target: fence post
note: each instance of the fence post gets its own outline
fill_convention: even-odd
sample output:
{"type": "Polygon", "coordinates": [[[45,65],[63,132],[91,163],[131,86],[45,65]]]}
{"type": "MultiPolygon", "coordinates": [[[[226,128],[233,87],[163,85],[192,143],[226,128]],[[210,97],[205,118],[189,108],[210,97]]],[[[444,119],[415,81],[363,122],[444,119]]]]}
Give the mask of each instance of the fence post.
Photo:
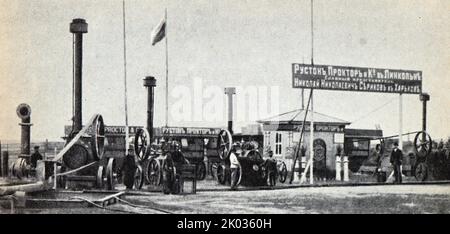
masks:
{"type": "Polygon", "coordinates": [[[349,162],[348,160],[348,156],[343,156],[343,168],[344,166],[343,171],[344,171],[343,175],[344,173],[343,178],[344,176],[343,180],[345,181],[349,181],[348,163],[349,162]]]}
{"type": "Polygon", "coordinates": [[[8,151],[3,151],[1,157],[1,165],[0,165],[2,169],[2,176],[4,177],[8,177],[9,169],[9,155],[8,151]]]}
{"type": "Polygon", "coordinates": [[[336,155],[336,181],[340,181],[342,180],[341,177],[341,165],[342,167],[341,162],[342,164],[341,160],[341,157],[338,155],[336,155]]]}

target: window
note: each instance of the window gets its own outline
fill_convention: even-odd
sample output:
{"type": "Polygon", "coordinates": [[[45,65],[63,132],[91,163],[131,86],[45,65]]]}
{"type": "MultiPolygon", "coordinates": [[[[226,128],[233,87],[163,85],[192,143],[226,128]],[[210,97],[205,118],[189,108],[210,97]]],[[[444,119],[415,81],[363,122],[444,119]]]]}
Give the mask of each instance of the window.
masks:
{"type": "Polygon", "coordinates": [[[275,138],[276,138],[275,141],[275,155],[281,155],[282,153],[282,134],[280,133],[276,133],[275,138]]]}

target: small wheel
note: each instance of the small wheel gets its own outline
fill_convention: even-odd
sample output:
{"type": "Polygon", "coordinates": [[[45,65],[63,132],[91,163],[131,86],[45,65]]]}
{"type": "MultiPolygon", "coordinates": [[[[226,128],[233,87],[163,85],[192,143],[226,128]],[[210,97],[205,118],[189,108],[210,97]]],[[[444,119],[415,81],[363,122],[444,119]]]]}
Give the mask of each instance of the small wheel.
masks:
{"type": "Polygon", "coordinates": [[[150,135],[147,129],[143,128],[141,128],[137,130],[134,141],[134,148],[135,154],[138,158],[140,162],[141,162],[147,159],[150,154],[151,142],[150,135]]]}
{"type": "Polygon", "coordinates": [[[106,188],[109,190],[113,190],[115,189],[116,177],[117,177],[116,170],[117,170],[116,165],[116,160],[113,158],[109,158],[106,170],[106,188]]]}
{"type": "Polygon", "coordinates": [[[427,132],[423,131],[421,131],[417,133],[414,139],[414,148],[415,152],[419,157],[423,158],[430,154],[432,149],[432,140],[430,136],[427,132]]]}
{"type": "Polygon", "coordinates": [[[277,167],[278,171],[278,176],[279,182],[284,183],[286,181],[287,175],[288,174],[287,167],[285,163],[281,161],[278,165],[277,167]]]}
{"type": "Polygon", "coordinates": [[[206,176],[206,166],[204,162],[200,162],[198,165],[197,170],[197,180],[204,180],[206,176]]]}
{"type": "Polygon", "coordinates": [[[144,177],[142,168],[139,164],[136,169],[134,179],[134,183],[135,189],[141,189],[143,185],[144,181],[144,177]]]}
{"type": "Polygon", "coordinates": [[[225,170],[226,172],[225,165],[218,165],[217,170],[217,179],[220,184],[224,185],[226,182],[226,178],[225,174],[226,176],[225,170]]]}
{"type": "Polygon", "coordinates": [[[218,148],[218,153],[219,157],[223,160],[229,157],[230,153],[231,153],[232,143],[232,137],[231,133],[227,130],[221,130],[218,136],[218,140],[217,144],[218,148]]]}
{"type": "Polygon", "coordinates": [[[161,184],[161,179],[162,175],[161,166],[159,162],[159,160],[155,159],[152,158],[146,165],[148,166],[145,169],[145,178],[149,185],[158,186],[161,184]]]}
{"type": "Polygon", "coordinates": [[[415,169],[415,178],[419,181],[425,181],[427,177],[428,173],[426,164],[422,162],[417,165],[415,169]]]}
{"type": "Polygon", "coordinates": [[[91,142],[92,147],[92,151],[94,158],[98,161],[103,158],[104,151],[105,137],[105,128],[102,116],[100,115],[96,115],[96,116],[93,123],[93,127],[94,131],[91,142]]]}
{"type": "Polygon", "coordinates": [[[103,166],[99,166],[97,171],[96,182],[97,186],[99,189],[103,189],[104,185],[104,168],[103,166]]]}

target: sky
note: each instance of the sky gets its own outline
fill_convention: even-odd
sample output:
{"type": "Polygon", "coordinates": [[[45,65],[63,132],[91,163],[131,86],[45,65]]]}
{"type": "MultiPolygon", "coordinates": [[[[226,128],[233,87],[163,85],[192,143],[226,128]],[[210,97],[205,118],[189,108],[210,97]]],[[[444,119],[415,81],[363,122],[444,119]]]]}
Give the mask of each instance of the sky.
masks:
{"type": "MultiPolygon", "coordinates": [[[[300,89],[292,89],[292,63],[311,63],[310,0],[259,1],[255,0],[168,1],[126,0],[126,26],[128,110],[129,125],[144,126],[146,119],[146,93],[142,79],[147,76],[153,76],[158,80],[155,92],[155,126],[164,126],[165,41],[151,45],[150,33],[164,16],[164,8],[168,13],[167,27],[168,53],[170,126],[226,127],[226,97],[222,91],[226,87],[258,88],[258,102],[274,103],[273,112],[283,113],[301,107],[300,89]],[[177,108],[184,108],[184,115],[177,115],[177,108]]],[[[69,25],[73,18],[85,18],[88,24],[88,33],[84,35],[83,80],[83,123],[96,113],[102,114],[106,125],[125,125],[122,4],[122,0],[34,0],[1,0],[0,6],[0,140],[20,140],[19,119],[16,114],[17,105],[24,102],[32,106],[32,141],[59,140],[64,133],[64,125],[71,125],[72,112],[72,35],[69,31],[69,25]]],[[[450,79],[449,75],[450,55],[450,2],[435,0],[362,1],[358,0],[314,0],[314,64],[417,70],[423,71],[423,91],[429,93],[427,129],[433,138],[450,137],[450,79]]],[[[352,122],[349,127],[373,129],[380,124],[385,136],[397,134],[399,130],[399,94],[390,94],[315,90],[313,110],[352,122]]],[[[418,95],[403,95],[403,132],[421,130],[422,106],[418,95]]],[[[237,118],[236,129],[268,116],[260,112],[250,118],[237,118]]],[[[253,111],[253,102],[236,110],[237,114],[253,111]]],[[[237,92],[235,100],[245,100],[245,95],[237,92]]]]}

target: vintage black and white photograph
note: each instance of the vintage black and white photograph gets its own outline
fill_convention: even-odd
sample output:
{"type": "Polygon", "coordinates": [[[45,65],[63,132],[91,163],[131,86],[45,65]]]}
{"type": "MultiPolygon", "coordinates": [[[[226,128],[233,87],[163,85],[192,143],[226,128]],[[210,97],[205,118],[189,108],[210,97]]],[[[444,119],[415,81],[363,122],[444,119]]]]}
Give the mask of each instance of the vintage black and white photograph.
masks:
{"type": "MultiPolygon", "coordinates": [[[[450,1],[443,0],[96,0],[0,0],[0,214],[449,214],[450,208],[450,1]]],[[[206,231],[216,225],[228,225],[232,228],[270,228],[275,222],[269,219],[241,220],[221,224],[183,219],[177,224],[179,229],[197,228],[206,231]]]]}

